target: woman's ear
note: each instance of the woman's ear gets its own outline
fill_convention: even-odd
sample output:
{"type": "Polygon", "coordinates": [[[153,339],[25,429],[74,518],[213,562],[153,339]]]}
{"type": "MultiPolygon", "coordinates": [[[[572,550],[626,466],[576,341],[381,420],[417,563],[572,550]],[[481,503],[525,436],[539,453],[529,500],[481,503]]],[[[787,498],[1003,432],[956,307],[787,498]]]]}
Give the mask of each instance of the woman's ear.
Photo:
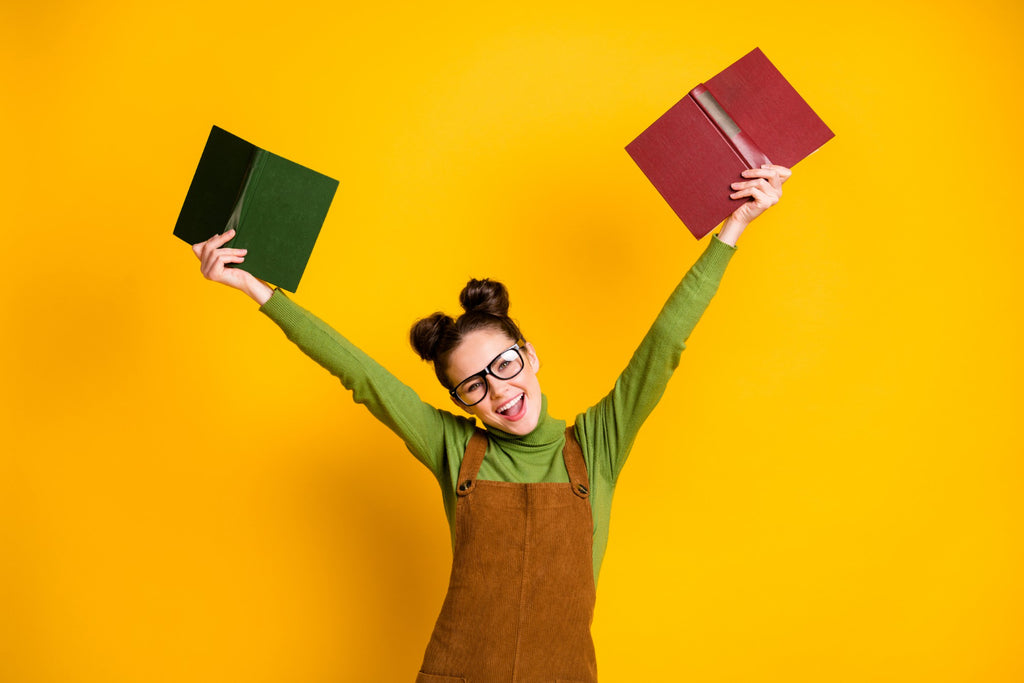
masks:
{"type": "Polygon", "coordinates": [[[528,342],[524,346],[524,350],[526,354],[527,362],[529,362],[535,374],[540,368],[540,362],[532,343],[528,342]]]}

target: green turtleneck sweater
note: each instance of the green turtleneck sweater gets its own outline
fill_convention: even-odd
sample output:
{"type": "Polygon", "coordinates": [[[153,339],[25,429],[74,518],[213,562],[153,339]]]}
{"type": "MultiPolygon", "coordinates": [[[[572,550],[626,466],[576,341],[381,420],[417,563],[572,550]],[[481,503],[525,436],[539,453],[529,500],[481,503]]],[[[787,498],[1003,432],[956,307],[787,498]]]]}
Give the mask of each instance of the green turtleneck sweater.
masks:
{"type": "MultiPolygon", "coordinates": [[[[660,399],[684,349],[685,342],[713,296],[735,249],[713,237],[704,253],[678,284],[609,394],[575,418],[575,425],[589,474],[593,523],[593,568],[596,582],[607,543],[611,504],[616,482],[640,427],[660,399]]],[[[260,310],[274,320],[297,346],[339,379],[351,391],[356,402],[366,405],[372,414],[397,434],[414,456],[430,469],[440,484],[449,525],[454,535],[456,488],[462,458],[476,420],[433,407],[332,328],[276,290],[260,310]]],[[[566,422],[549,416],[545,396],[538,425],[528,436],[514,436],[488,426],[489,445],[477,478],[517,483],[569,482],[562,458],[566,422]]]]}

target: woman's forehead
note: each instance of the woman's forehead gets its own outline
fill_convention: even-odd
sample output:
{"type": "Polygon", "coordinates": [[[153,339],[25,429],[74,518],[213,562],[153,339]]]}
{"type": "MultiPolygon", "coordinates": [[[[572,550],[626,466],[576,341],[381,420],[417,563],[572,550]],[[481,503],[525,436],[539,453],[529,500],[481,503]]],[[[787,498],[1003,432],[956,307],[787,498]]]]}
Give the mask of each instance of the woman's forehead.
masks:
{"type": "Polygon", "coordinates": [[[502,331],[490,328],[482,328],[468,333],[464,335],[460,344],[449,354],[448,361],[449,373],[454,377],[462,378],[482,370],[497,356],[517,342],[502,331]]]}

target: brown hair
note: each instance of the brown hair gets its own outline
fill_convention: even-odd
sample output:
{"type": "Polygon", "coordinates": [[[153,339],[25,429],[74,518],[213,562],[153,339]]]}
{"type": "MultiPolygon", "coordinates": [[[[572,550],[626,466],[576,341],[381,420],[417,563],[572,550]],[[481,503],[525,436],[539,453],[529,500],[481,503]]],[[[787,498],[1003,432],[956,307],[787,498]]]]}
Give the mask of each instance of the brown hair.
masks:
{"type": "Polygon", "coordinates": [[[503,332],[516,342],[523,339],[520,329],[508,315],[509,301],[508,291],[502,283],[486,279],[472,279],[464,287],[459,297],[464,313],[455,319],[441,312],[437,312],[416,322],[410,330],[410,342],[413,348],[422,359],[433,363],[435,372],[442,385],[449,389],[453,388],[446,374],[447,357],[462,341],[465,335],[479,329],[488,328],[503,332]]]}

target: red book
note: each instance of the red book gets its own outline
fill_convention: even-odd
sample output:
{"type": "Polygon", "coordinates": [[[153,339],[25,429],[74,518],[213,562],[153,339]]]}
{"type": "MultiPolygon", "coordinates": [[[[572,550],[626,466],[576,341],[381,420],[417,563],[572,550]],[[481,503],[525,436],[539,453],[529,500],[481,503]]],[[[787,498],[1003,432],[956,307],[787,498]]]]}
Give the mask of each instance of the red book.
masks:
{"type": "Polygon", "coordinates": [[[712,230],[736,209],[739,200],[730,199],[731,183],[743,179],[740,174],[745,169],[771,163],[791,167],[827,142],[834,134],[759,49],[755,49],[705,83],[699,85],[629,144],[625,149],[694,236],[699,239],[712,230]]]}

